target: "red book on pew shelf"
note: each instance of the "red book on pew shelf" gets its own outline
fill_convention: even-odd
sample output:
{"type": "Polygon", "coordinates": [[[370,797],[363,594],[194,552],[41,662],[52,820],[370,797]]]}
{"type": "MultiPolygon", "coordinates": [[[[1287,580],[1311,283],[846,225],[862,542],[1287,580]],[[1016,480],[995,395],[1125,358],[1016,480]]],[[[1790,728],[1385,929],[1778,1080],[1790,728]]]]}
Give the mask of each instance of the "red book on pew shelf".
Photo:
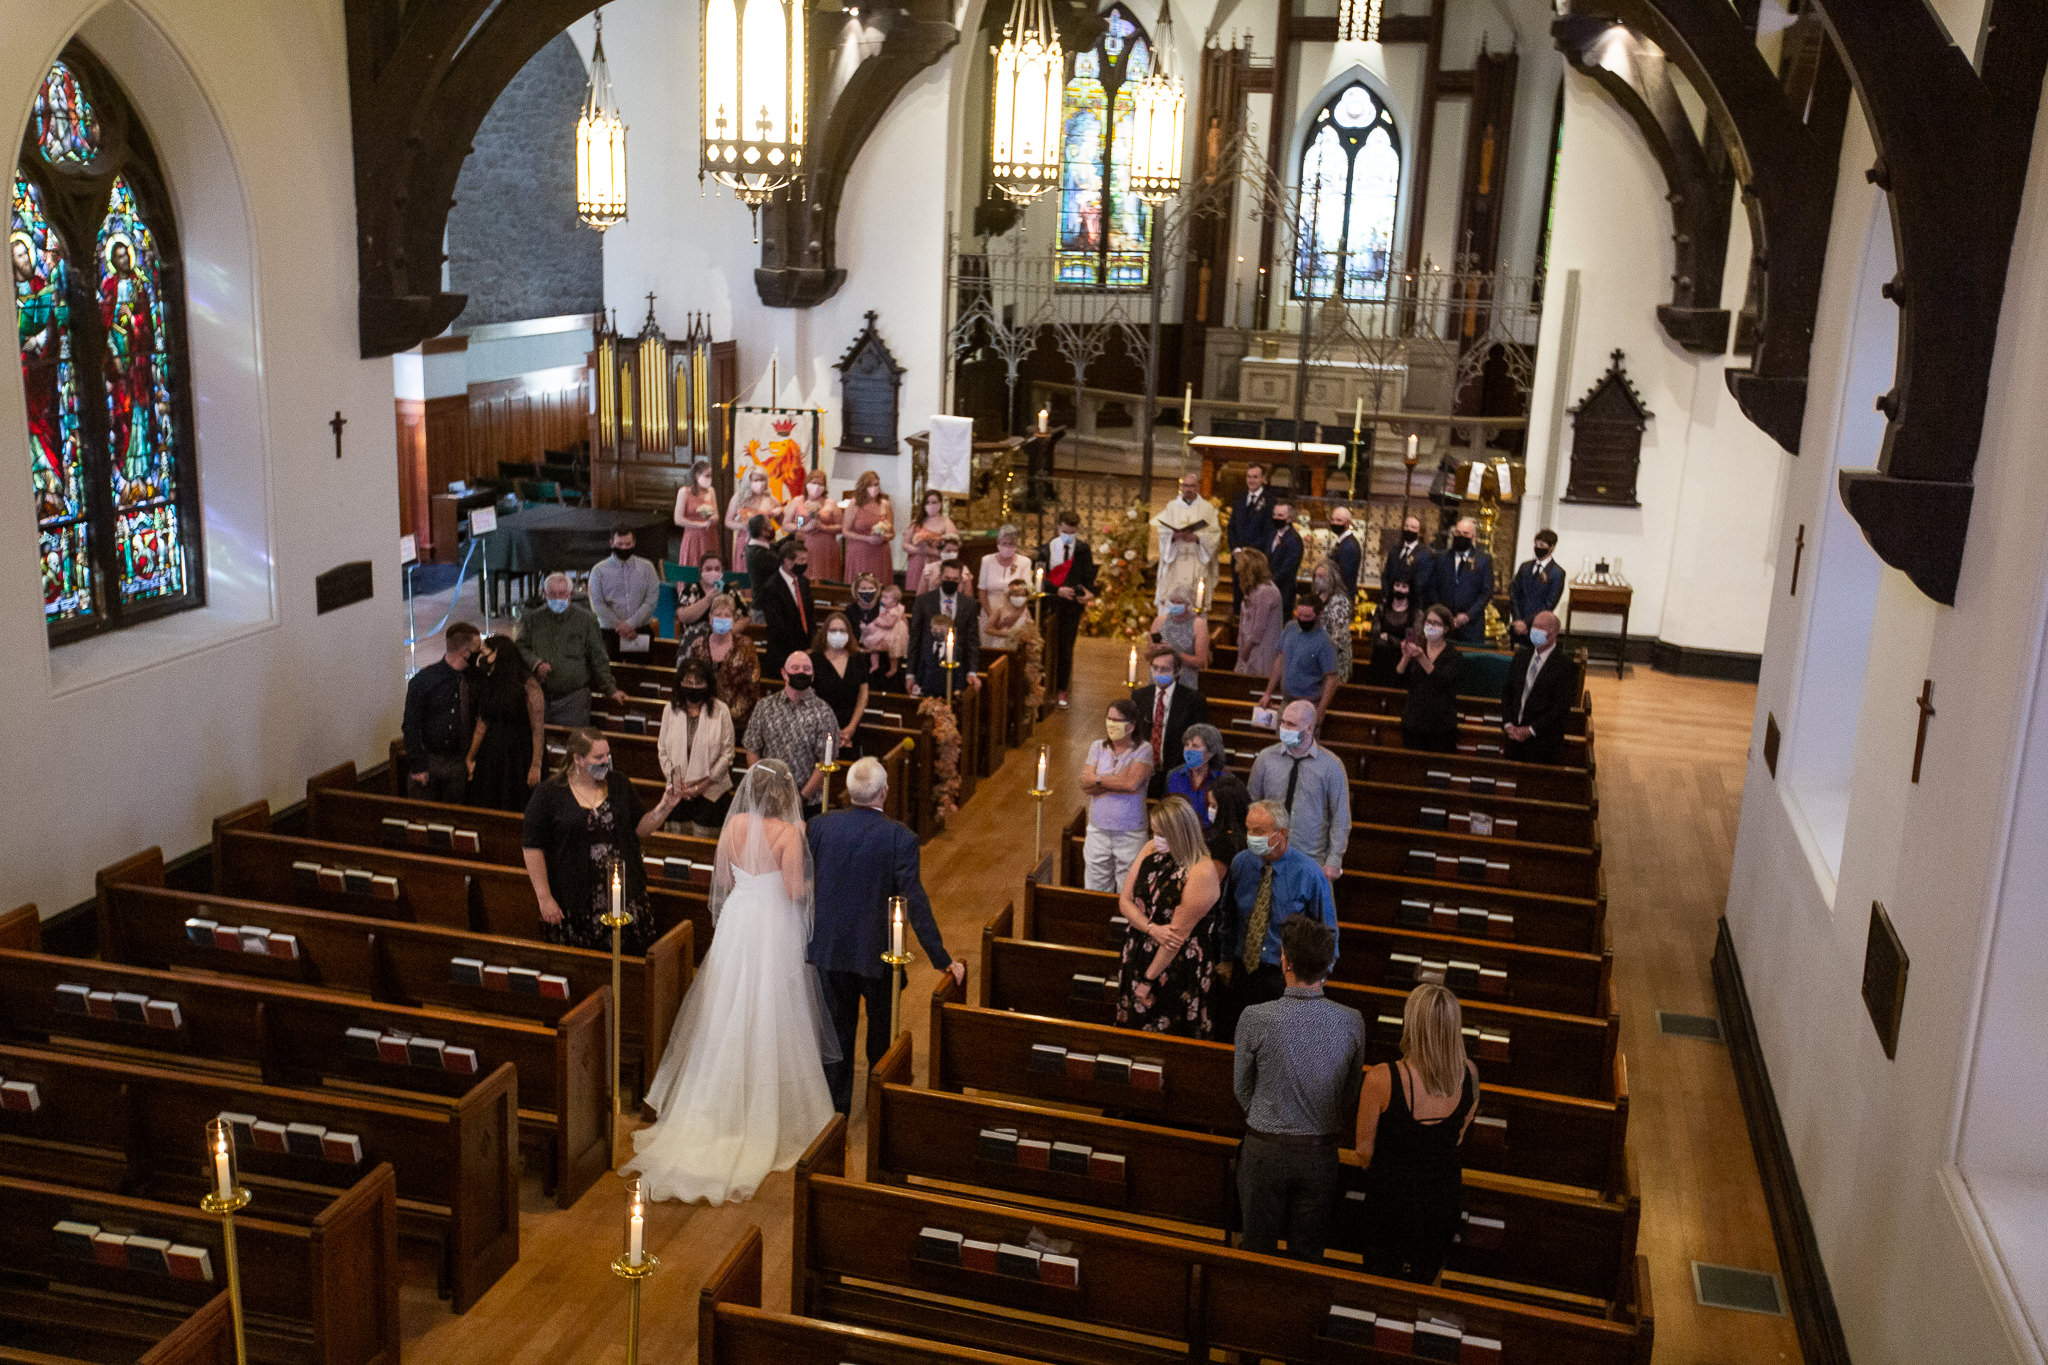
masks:
{"type": "Polygon", "coordinates": [[[1064,1288],[1078,1288],[1079,1269],[1077,1257],[1048,1253],[1039,1255],[1038,1272],[1041,1283],[1064,1288]]]}
{"type": "Polygon", "coordinates": [[[166,1253],[166,1260],[170,1276],[174,1278],[212,1283],[214,1277],[210,1259],[210,1252],[204,1248],[178,1244],[172,1244],[166,1253]]]}
{"type": "Polygon", "coordinates": [[[461,1075],[474,1075],[478,1073],[479,1065],[476,1052],[472,1048],[457,1046],[446,1046],[441,1051],[441,1064],[443,1069],[448,1072],[461,1075]]]}
{"type": "Polygon", "coordinates": [[[362,1159],[361,1141],[358,1135],[327,1130],[323,1132],[321,1139],[321,1154],[326,1161],[353,1166],[360,1163],[362,1159]]]}
{"type": "Polygon", "coordinates": [[[1502,1353],[1500,1339],[1467,1335],[1461,1338],[1459,1358],[1460,1365],[1501,1365],[1502,1353]]]}
{"type": "Polygon", "coordinates": [[[253,1146],[257,1151],[275,1154],[287,1154],[290,1149],[288,1129],[285,1124],[269,1121],[259,1121],[252,1125],[253,1146]]]}
{"type": "Polygon", "coordinates": [[[10,1112],[27,1113],[33,1114],[39,1111],[41,1104],[39,1089],[35,1083],[21,1080],[0,1081],[0,1108],[10,1112]]]}
{"type": "Polygon", "coordinates": [[[993,1274],[997,1272],[997,1243],[964,1238],[960,1247],[960,1264],[966,1269],[980,1273],[993,1274]]]}
{"type": "Polygon", "coordinates": [[[1413,1354],[1414,1327],[1412,1323],[1378,1316],[1373,1325],[1373,1345],[1379,1351],[1401,1355],[1413,1354]]]}
{"type": "Polygon", "coordinates": [[[143,1007],[145,1022],[152,1027],[176,1030],[182,1026],[182,1014],[180,1005],[174,1001],[147,999],[143,1007]]]}
{"type": "Polygon", "coordinates": [[[127,1266],[126,1238],[124,1234],[109,1232],[103,1229],[95,1232],[92,1239],[94,1260],[101,1265],[123,1268],[127,1266]]]}

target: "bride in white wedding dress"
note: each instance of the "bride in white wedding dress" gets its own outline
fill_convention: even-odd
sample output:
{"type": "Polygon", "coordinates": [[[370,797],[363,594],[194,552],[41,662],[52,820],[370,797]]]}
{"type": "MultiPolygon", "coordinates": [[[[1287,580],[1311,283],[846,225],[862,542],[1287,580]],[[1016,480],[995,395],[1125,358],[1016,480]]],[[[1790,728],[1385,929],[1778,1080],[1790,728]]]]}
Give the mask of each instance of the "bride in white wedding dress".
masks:
{"type": "Polygon", "coordinates": [[[784,765],[769,759],[749,770],[735,796],[717,847],[710,897],[715,932],[646,1097],[660,1119],[632,1136],[638,1153],[620,1172],[641,1175],[647,1198],[720,1203],[750,1198],[770,1171],[789,1169],[834,1113],[824,1070],[830,1033],[815,972],[806,961],[812,921],[813,880],[797,791],[784,765]]]}

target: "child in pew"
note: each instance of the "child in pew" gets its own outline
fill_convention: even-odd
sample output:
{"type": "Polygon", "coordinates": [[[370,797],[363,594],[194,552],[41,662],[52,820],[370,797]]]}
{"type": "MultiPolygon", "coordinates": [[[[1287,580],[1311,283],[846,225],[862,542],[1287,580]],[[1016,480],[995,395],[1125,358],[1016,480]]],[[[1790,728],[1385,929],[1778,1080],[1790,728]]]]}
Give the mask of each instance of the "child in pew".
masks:
{"type": "Polygon", "coordinates": [[[908,651],[908,626],[901,589],[893,583],[881,591],[880,604],[873,619],[861,628],[861,646],[870,653],[870,673],[882,690],[901,691],[903,687],[903,661],[908,651]]]}

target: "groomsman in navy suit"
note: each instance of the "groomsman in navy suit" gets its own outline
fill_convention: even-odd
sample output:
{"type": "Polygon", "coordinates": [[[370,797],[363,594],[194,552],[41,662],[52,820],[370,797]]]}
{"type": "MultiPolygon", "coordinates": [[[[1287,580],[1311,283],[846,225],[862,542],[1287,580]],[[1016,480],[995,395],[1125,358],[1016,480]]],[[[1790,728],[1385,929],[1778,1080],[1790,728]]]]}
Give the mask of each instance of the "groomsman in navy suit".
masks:
{"type": "Polygon", "coordinates": [[[1433,601],[1446,606],[1453,616],[1452,640],[1461,643],[1483,643],[1485,638],[1485,610],[1493,595],[1493,569],[1490,555],[1475,546],[1476,526],[1472,518],[1463,518],[1456,523],[1450,549],[1438,557],[1436,565],[1437,582],[1433,601]]]}
{"type": "Polygon", "coordinates": [[[914,831],[881,813],[889,785],[883,764],[870,757],[857,760],[846,773],[850,808],[811,819],[806,826],[815,880],[815,921],[807,958],[817,971],[838,1044],[839,1059],[826,1065],[828,1087],[837,1112],[849,1113],[854,1070],[853,1053],[862,1000],[866,1000],[869,1023],[866,1052],[871,1069],[891,1043],[888,1025],[896,973],[880,960],[890,943],[889,899],[904,896],[908,923],[932,964],[964,983],[965,965],[954,960],[945,948],[921,881],[919,843],[914,831]]]}

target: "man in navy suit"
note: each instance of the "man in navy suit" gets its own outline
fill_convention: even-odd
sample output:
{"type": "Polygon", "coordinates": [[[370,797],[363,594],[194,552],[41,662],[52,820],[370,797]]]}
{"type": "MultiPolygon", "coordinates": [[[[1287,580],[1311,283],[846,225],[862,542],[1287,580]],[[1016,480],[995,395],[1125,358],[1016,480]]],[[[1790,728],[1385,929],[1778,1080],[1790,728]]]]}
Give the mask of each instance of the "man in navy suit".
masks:
{"type": "Polygon", "coordinates": [[[1280,593],[1283,617],[1291,616],[1298,589],[1298,577],[1303,555],[1303,541],[1292,525],[1292,506],[1289,499],[1281,498],[1275,502],[1273,513],[1273,532],[1266,547],[1273,581],[1280,593]]]}
{"type": "Polygon", "coordinates": [[[1450,550],[1437,558],[1434,602],[1442,604],[1452,613],[1454,623],[1449,638],[1460,643],[1483,643],[1485,638],[1485,610],[1493,595],[1493,571],[1490,556],[1475,546],[1476,525],[1472,518],[1464,518],[1456,523],[1450,550]]]}
{"type": "Polygon", "coordinates": [[[837,1112],[849,1113],[852,1094],[854,1045],[862,999],[867,1002],[869,1025],[866,1051],[871,1069],[887,1050],[893,973],[880,959],[889,946],[889,899],[900,894],[906,901],[908,922],[930,961],[964,983],[966,968],[947,953],[921,881],[919,843],[913,831],[881,813],[888,787],[885,768],[872,757],[859,759],[847,772],[847,792],[852,807],[811,819],[806,826],[815,877],[815,921],[807,958],[816,970],[838,1042],[839,1060],[826,1065],[828,1087],[837,1112]]]}

